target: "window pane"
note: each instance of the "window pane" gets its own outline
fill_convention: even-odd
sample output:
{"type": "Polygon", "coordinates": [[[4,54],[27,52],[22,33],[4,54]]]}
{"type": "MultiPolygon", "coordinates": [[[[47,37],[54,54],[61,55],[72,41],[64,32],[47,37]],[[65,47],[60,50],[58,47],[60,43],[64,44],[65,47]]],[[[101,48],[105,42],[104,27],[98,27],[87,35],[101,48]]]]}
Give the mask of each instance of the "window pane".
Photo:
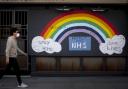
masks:
{"type": "Polygon", "coordinates": [[[37,57],[36,60],[36,71],[54,71],[56,68],[56,62],[55,58],[47,57],[37,57]]]}
{"type": "Polygon", "coordinates": [[[91,57],[84,57],[83,60],[83,67],[85,68],[82,68],[86,71],[101,71],[102,69],[102,58],[93,57],[89,58],[91,57]]]}
{"type": "Polygon", "coordinates": [[[111,58],[107,58],[107,70],[110,71],[123,71],[125,67],[125,58],[121,57],[109,57],[111,58]]]}
{"type": "Polygon", "coordinates": [[[80,58],[74,57],[65,57],[61,58],[61,71],[80,71],[80,58]]]}

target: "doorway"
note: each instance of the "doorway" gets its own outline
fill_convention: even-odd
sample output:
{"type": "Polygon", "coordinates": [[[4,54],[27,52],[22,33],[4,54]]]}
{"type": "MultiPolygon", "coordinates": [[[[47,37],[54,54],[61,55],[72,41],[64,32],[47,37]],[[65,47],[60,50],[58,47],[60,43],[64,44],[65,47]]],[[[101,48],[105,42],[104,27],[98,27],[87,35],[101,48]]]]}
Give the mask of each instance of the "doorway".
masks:
{"type": "MultiPolygon", "coordinates": [[[[7,39],[10,34],[10,27],[17,27],[19,29],[21,36],[18,41],[18,44],[19,48],[26,52],[27,52],[27,33],[28,29],[27,16],[27,11],[25,10],[2,10],[4,9],[0,10],[0,71],[3,71],[5,67],[6,63],[5,62],[5,51],[6,43],[7,39]]],[[[26,57],[23,55],[19,53],[18,60],[20,67],[20,68],[22,72],[20,73],[25,74],[29,74],[29,62],[28,57],[26,57]]],[[[11,71],[9,71],[8,74],[13,74],[13,72],[11,71]]]]}

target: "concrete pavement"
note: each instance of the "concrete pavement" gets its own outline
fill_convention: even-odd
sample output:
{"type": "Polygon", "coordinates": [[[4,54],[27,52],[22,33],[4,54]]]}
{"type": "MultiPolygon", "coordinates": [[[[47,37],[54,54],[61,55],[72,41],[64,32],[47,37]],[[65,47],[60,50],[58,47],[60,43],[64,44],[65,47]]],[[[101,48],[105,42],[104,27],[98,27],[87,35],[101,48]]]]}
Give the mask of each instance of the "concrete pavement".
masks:
{"type": "MultiPolygon", "coordinates": [[[[30,86],[26,89],[128,89],[128,76],[86,76],[84,77],[22,77],[23,81],[27,84],[30,86]]],[[[0,81],[0,89],[20,89],[17,86],[17,82],[15,77],[3,77],[0,81]]]]}

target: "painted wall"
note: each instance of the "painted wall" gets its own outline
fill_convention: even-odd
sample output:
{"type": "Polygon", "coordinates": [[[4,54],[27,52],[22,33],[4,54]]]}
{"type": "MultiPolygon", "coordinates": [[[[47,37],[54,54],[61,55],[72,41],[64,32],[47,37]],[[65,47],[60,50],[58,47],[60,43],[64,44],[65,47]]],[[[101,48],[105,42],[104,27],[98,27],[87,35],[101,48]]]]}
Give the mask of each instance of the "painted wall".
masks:
{"type": "Polygon", "coordinates": [[[29,42],[32,46],[30,46],[29,47],[29,54],[32,55],[54,56],[127,56],[127,48],[128,50],[127,43],[127,32],[128,32],[126,11],[121,9],[116,9],[108,8],[108,10],[104,12],[94,12],[88,10],[88,9],[69,11],[65,12],[56,10],[56,8],[52,7],[54,8],[42,8],[34,9],[30,10],[28,20],[29,18],[29,29],[32,29],[28,31],[29,37],[29,42]],[[97,29],[96,24],[98,25],[102,24],[101,26],[102,30],[99,27],[100,30],[97,29]],[[53,41],[55,41],[53,44],[55,45],[47,44],[53,41]],[[32,41],[34,41],[33,39],[35,39],[34,45],[32,45],[32,41]],[[91,48],[87,49],[84,47],[87,46],[91,48]],[[92,23],[86,22],[87,18],[89,22],[94,22],[92,23]],[[69,23],[68,24],[68,20],[73,22],[69,23]],[[124,41],[120,42],[119,42],[122,38],[123,40],[124,41]],[[104,50],[109,49],[107,52],[104,50]],[[41,36],[36,38],[35,37],[37,36],[41,36]],[[98,20],[102,22],[97,22],[98,20]],[[106,26],[104,24],[109,25],[105,27],[106,26]],[[62,30],[63,28],[62,32],[58,30],[62,30]],[[54,48],[52,50],[51,46],[52,47],[54,48]],[[103,32],[101,31],[103,30],[105,31],[103,32]],[[49,39],[50,37],[50,40],[46,40],[49,39]],[[40,40],[41,38],[41,41],[37,41],[40,40]],[[64,17],[67,16],[67,18],[64,17]],[[105,35],[108,34],[108,36],[105,35]],[[109,40],[110,40],[112,41],[108,41],[109,40]],[[40,42],[39,44],[37,43],[40,42]],[[50,47],[47,46],[49,45],[50,47]],[[117,49],[120,48],[122,49],[117,49]],[[51,50],[53,51],[48,51],[51,50]]]}
{"type": "MultiPolygon", "coordinates": [[[[50,26],[48,26],[53,19],[63,14],[64,12],[64,15],[72,15],[66,13],[71,13],[71,11],[63,11],[57,10],[57,8],[53,5],[49,7],[48,5],[48,7],[43,4],[44,5],[37,5],[33,6],[29,5],[25,6],[25,5],[15,7],[14,5],[13,5],[9,7],[5,6],[0,9],[5,10],[23,10],[28,11],[28,38],[27,43],[28,41],[28,46],[29,48],[28,53],[30,57],[31,62],[27,63],[31,65],[31,73],[32,75],[36,73],[41,75],[46,74],[47,77],[48,75],[49,74],[54,75],[69,74],[80,74],[89,75],[89,71],[91,75],[97,73],[101,75],[112,74],[112,73],[117,74],[127,74],[128,69],[127,66],[127,57],[128,48],[127,44],[128,44],[127,38],[128,34],[128,27],[127,22],[128,24],[127,18],[128,20],[128,14],[124,7],[123,7],[119,5],[118,8],[113,6],[107,5],[107,9],[105,12],[92,12],[93,5],[86,7],[86,5],[81,6],[85,8],[78,7],[75,5],[72,6],[80,9],[80,8],[86,12],[82,13],[84,14],[84,19],[86,19],[90,17],[85,18],[85,14],[89,13],[89,12],[93,14],[94,17],[96,15],[106,19],[108,21],[117,29],[117,35],[122,35],[125,37],[126,41],[125,45],[123,48],[123,52],[120,54],[113,54],[111,55],[102,53],[99,48],[99,41],[95,39],[95,35],[94,37],[89,35],[90,34],[79,32],[70,34],[62,43],[62,50],[59,54],[58,52],[50,54],[45,52],[38,53],[33,50],[31,46],[32,42],[32,39],[37,36],[39,36],[43,37],[43,33],[42,32],[46,29],[44,29],[47,25],[50,29],[50,26]],[[86,40],[89,46],[91,44],[90,48],[87,51],[83,45],[83,49],[77,48],[78,49],[71,48],[69,51],[69,43],[78,42],[82,42],[83,44],[86,40]],[[68,56],[73,56],[71,57],[66,57],[68,56]],[[114,57],[117,56],[119,57],[114,57]]],[[[95,32],[97,35],[97,32],[87,28],[87,24],[83,27],[73,27],[67,30],[78,29],[82,29],[95,32]]],[[[4,69],[4,62],[5,56],[0,56],[0,69],[4,69]]],[[[21,56],[20,61],[22,67],[23,69],[26,62],[26,59],[22,57],[21,56]]],[[[103,41],[102,36],[98,35],[98,37],[102,39],[101,41],[103,41]]],[[[55,25],[54,24],[53,28],[57,26],[55,25]]],[[[79,9],[75,9],[76,12],[79,9]]],[[[63,33],[68,31],[65,31],[61,34],[65,34],[63,33]]],[[[77,15],[77,16],[82,17],[82,16],[77,15]]],[[[3,43],[0,45],[4,45],[3,43]]],[[[28,65],[25,66],[28,67],[28,65]]],[[[74,21],[77,22],[79,21],[74,21]]]]}

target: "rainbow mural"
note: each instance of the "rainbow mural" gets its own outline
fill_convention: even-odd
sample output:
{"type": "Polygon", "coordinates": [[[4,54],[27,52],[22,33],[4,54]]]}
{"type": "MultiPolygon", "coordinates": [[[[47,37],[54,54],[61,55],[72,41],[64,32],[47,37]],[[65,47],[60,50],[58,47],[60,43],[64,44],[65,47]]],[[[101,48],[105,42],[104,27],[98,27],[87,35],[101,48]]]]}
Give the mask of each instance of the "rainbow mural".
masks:
{"type": "Polygon", "coordinates": [[[107,38],[111,38],[115,35],[117,34],[115,27],[114,28],[110,22],[109,22],[103,17],[93,13],[79,10],[75,11],[69,12],[67,12],[60,15],[56,17],[49,22],[45,28],[44,27],[41,33],[41,36],[45,38],[46,39],[50,38],[57,42],[62,43],[64,39],[68,36],[73,33],[84,33],[89,35],[95,38],[98,42],[99,43],[104,43],[107,38]]]}

